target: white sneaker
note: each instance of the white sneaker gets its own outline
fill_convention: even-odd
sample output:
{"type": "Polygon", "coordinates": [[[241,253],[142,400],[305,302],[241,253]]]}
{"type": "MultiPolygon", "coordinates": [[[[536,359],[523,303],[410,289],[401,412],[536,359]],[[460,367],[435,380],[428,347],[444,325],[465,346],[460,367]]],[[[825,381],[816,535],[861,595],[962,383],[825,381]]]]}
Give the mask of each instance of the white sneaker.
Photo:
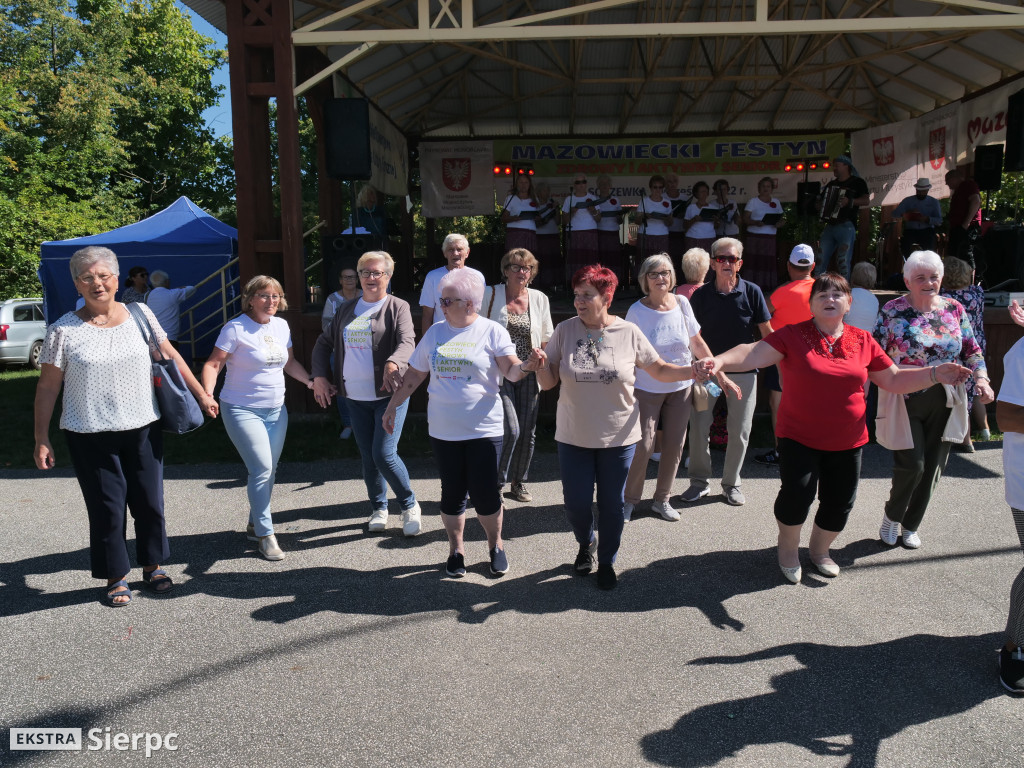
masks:
{"type": "Polygon", "coordinates": [[[421,508],[417,501],[414,506],[402,512],[403,532],[406,537],[413,537],[419,535],[421,531],[421,508]]]}
{"type": "Polygon", "coordinates": [[[374,510],[369,519],[368,530],[372,532],[378,532],[386,529],[388,517],[388,512],[387,508],[383,508],[374,510]]]}
{"type": "Polygon", "coordinates": [[[625,501],[623,510],[624,518],[624,522],[628,522],[632,520],[631,519],[632,513],[634,509],[634,504],[625,501]]]}
{"type": "Polygon", "coordinates": [[[260,537],[258,546],[260,554],[266,559],[272,561],[277,561],[285,558],[285,554],[280,548],[274,534],[267,535],[269,536],[260,537]]]}
{"type": "Polygon", "coordinates": [[[664,519],[668,521],[679,521],[681,517],[679,512],[674,509],[668,501],[660,502],[654,501],[652,504],[652,510],[658,514],[664,519]]]}
{"type": "Polygon", "coordinates": [[[890,520],[887,516],[883,515],[883,520],[879,530],[879,535],[882,542],[889,546],[896,546],[899,536],[899,523],[890,520]]]}
{"type": "Polygon", "coordinates": [[[903,528],[902,537],[904,547],[911,549],[916,549],[921,547],[921,540],[916,531],[910,531],[903,528]]]}

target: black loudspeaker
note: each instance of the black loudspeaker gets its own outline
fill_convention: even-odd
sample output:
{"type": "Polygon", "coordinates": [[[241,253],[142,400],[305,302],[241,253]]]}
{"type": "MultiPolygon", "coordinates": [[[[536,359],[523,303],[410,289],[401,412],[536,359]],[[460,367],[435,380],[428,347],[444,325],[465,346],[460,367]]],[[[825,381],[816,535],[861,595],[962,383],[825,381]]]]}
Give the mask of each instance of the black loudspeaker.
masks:
{"type": "Polygon", "coordinates": [[[816,209],[816,201],[821,193],[822,185],[817,181],[811,182],[798,182],[797,187],[797,199],[798,209],[801,214],[817,217],[818,213],[816,209]]]}
{"type": "Polygon", "coordinates": [[[991,191],[1000,189],[1003,161],[1003,145],[998,145],[977,146],[975,150],[974,173],[974,179],[980,190],[991,191]]]}
{"type": "Polygon", "coordinates": [[[357,234],[343,234],[323,239],[323,281],[322,286],[324,298],[340,288],[339,277],[341,269],[345,266],[355,269],[359,258],[366,252],[374,249],[372,236],[357,234]]]}
{"type": "Polygon", "coordinates": [[[324,104],[324,136],[326,155],[327,175],[340,180],[370,180],[372,173],[369,122],[369,107],[366,99],[352,98],[327,99],[324,104]]]}
{"type": "Polygon", "coordinates": [[[1024,88],[1009,97],[1006,115],[1006,133],[1004,169],[1008,172],[1024,171],[1024,88]]]}
{"type": "Polygon", "coordinates": [[[999,290],[1014,291],[1024,290],[1024,227],[1017,225],[997,225],[992,226],[982,239],[982,247],[978,265],[979,272],[983,270],[983,283],[987,290],[1009,280],[1017,280],[1016,284],[1008,285],[999,290]]]}

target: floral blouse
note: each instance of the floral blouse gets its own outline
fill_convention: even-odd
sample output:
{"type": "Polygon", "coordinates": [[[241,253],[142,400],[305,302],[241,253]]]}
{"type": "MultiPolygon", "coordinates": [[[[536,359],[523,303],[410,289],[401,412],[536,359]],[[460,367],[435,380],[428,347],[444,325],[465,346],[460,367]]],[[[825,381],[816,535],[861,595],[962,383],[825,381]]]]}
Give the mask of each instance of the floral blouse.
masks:
{"type": "Polygon", "coordinates": [[[941,309],[920,313],[911,306],[906,295],[885,303],[879,313],[873,335],[882,348],[897,365],[922,367],[945,362],[960,362],[975,373],[987,375],[983,352],[976,338],[965,308],[958,301],[943,297],[941,309]]]}
{"type": "MultiPolygon", "coordinates": [[[[965,288],[952,291],[943,291],[941,295],[960,302],[965,308],[977,341],[984,355],[987,349],[986,339],[984,329],[984,289],[979,285],[972,285],[965,288]]],[[[972,403],[976,394],[976,383],[973,376],[967,380],[966,389],[970,403],[972,403]]]]}

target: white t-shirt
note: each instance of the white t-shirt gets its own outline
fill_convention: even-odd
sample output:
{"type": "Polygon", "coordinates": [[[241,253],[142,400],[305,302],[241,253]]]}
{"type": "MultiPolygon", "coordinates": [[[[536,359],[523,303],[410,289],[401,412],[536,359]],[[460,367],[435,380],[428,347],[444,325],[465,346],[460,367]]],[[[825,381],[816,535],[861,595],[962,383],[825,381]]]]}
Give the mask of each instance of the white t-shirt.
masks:
{"type": "Polygon", "coordinates": [[[257,408],[273,408],[283,406],[285,395],[285,386],[283,369],[288,360],[288,351],[291,347],[290,329],[286,320],[272,316],[268,324],[262,325],[243,314],[227,323],[222,329],[215,343],[216,347],[228,353],[225,382],[219,398],[226,403],[257,408]]]}
{"type": "MultiPolygon", "coordinates": [[[[510,215],[517,216],[524,211],[537,211],[539,206],[530,198],[525,199],[521,198],[517,195],[512,195],[505,202],[505,208],[510,215]]],[[[516,220],[511,221],[506,224],[507,229],[523,229],[532,231],[536,231],[536,220],[532,219],[516,220]]]]}
{"type": "MultiPolygon", "coordinates": [[[[684,220],[684,213],[686,206],[676,206],[677,211],[674,216],[672,224],[668,226],[669,232],[683,232],[685,227],[684,220]]],[[[674,205],[681,200],[685,201],[684,197],[681,193],[673,198],[666,193],[662,196],[669,201],[670,205],[674,205]]]]}
{"type": "Polygon", "coordinates": [[[874,329],[880,303],[873,293],[859,286],[855,286],[851,290],[852,301],[850,309],[846,315],[845,322],[850,325],[872,333],[874,329]]]}
{"type": "Polygon", "coordinates": [[[723,205],[715,201],[714,206],[720,209],[724,209],[731,205],[732,207],[727,210],[723,215],[724,224],[723,227],[723,236],[728,236],[732,237],[739,234],[739,226],[735,222],[735,218],[737,214],[737,207],[735,203],[727,198],[725,204],[723,205]]]}
{"type": "Polygon", "coordinates": [[[597,222],[599,231],[607,231],[616,232],[620,229],[620,224],[617,217],[621,212],[621,202],[617,197],[613,196],[597,206],[602,213],[601,219],[597,222]]]}
{"type": "MultiPolygon", "coordinates": [[[[667,311],[660,311],[649,308],[640,301],[633,304],[627,312],[626,320],[637,325],[664,361],[682,366],[690,365],[692,358],[689,345],[691,338],[701,331],[688,300],[682,296],[676,296],[678,308],[667,311]]],[[[634,388],[653,393],[668,393],[680,391],[690,386],[691,380],[667,383],[658,381],[642,369],[637,369],[634,388]]]]}
{"type": "MultiPolygon", "coordinates": [[[[1016,509],[1024,509],[1024,433],[1012,432],[1003,432],[1003,458],[1005,482],[1005,498],[1008,505],[1016,509]]],[[[1004,373],[997,400],[1024,407],[1024,339],[1019,339],[1003,357],[1004,373]]]]}
{"type": "MultiPolygon", "coordinates": [[[[645,196],[638,207],[638,212],[643,213],[648,213],[671,214],[671,202],[663,196],[661,201],[656,202],[649,196],[645,196]]],[[[641,228],[645,234],[654,236],[667,235],[669,231],[666,220],[662,219],[652,218],[641,224],[641,228]]]]}
{"type": "MultiPolygon", "coordinates": [[[[440,280],[450,271],[444,266],[429,272],[425,277],[419,300],[420,306],[433,307],[434,311],[433,324],[444,322],[445,318],[440,303],[441,295],[440,280]]],[[[486,281],[482,273],[470,267],[462,267],[479,276],[482,285],[486,285],[486,281]]]]}
{"type": "Polygon", "coordinates": [[[515,348],[506,329],[493,321],[477,316],[476,320],[465,328],[454,328],[446,322],[433,325],[418,344],[409,361],[411,367],[430,374],[428,389],[428,432],[431,437],[448,441],[470,440],[485,437],[502,437],[504,429],[504,412],[499,393],[503,377],[494,358],[515,354],[515,348]]]}
{"type": "MultiPolygon", "coordinates": [[[[784,213],[781,203],[777,198],[772,197],[769,203],[765,203],[759,197],[755,197],[748,201],[745,207],[745,212],[749,212],[753,222],[761,221],[764,215],[769,214],[779,214],[784,213]]],[[[777,227],[772,225],[758,224],[754,223],[747,228],[748,233],[763,235],[777,235],[777,227]]]]}
{"type": "MultiPolygon", "coordinates": [[[[714,239],[716,235],[715,229],[713,221],[704,220],[697,218],[695,222],[686,231],[686,236],[695,239],[714,239]]],[[[688,220],[695,217],[699,217],[702,210],[695,202],[691,202],[685,212],[684,219],[688,220]]],[[[712,202],[705,207],[713,210],[717,210],[718,206],[712,202]]]]}
{"type": "Polygon", "coordinates": [[[343,329],[343,341],[345,348],[343,371],[346,397],[357,401],[374,401],[383,398],[377,394],[374,377],[373,345],[371,325],[371,319],[381,308],[387,297],[373,303],[367,302],[362,297],[357,300],[354,319],[343,329]]]}
{"type": "Polygon", "coordinates": [[[168,338],[175,341],[178,339],[180,324],[180,304],[194,294],[196,290],[193,286],[187,286],[183,288],[173,288],[155,287],[146,296],[146,303],[153,312],[168,338]]]}
{"type": "MultiPolygon", "coordinates": [[[[120,324],[112,327],[98,327],[85,322],[73,313],[66,313],[48,328],[40,356],[40,362],[53,365],[63,371],[63,410],[60,421],[60,428],[73,432],[90,433],[138,429],[160,419],[160,414],[153,386],[151,352],[135,320],[130,317],[120,324]]],[[[167,337],[150,308],[140,304],[140,308],[147,315],[156,341],[161,344],[167,337]]]]}
{"type": "MultiPolygon", "coordinates": [[[[581,208],[575,208],[570,220],[571,228],[574,231],[579,231],[596,230],[598,225],[590,211],[590,208],[585,207],[581,208]]],[[[570,202],[573,207],[582,202],[587,201],[593,201],[597,199],[594,195],[589,193],[585,196],[570,195],[565,198],[562,207],[562,211],[566,213],[570,212],[570,202]]]]}

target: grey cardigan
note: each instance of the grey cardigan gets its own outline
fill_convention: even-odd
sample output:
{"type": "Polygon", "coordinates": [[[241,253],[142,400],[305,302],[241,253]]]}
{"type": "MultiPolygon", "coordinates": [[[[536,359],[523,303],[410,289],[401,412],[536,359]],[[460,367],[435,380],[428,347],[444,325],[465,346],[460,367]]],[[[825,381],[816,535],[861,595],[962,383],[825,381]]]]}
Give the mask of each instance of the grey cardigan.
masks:
{"type": "MultiPolygon", "coordinates": [[[[372,352],[375,388],[379,397],[387,397],[391,394],[382,388],[384,367],[387,362],[394,362],[398,367],[399,373],[403,375],[408,367],[408,362],[415,347],[415,334],[409,303],[388,293],[383,305],[371,318],[372,352]]],[[[338,396],[345,396],[345,386],[343,377],[345,348],[343,335],[344,329],[354,318],[358,299],[343,303],[335,313],[329,328],[320,335],[314,347],[312,358],[312,376],[331,378],[331,353],[335,355],[333,380],[338,389],[338,396]]]]}

